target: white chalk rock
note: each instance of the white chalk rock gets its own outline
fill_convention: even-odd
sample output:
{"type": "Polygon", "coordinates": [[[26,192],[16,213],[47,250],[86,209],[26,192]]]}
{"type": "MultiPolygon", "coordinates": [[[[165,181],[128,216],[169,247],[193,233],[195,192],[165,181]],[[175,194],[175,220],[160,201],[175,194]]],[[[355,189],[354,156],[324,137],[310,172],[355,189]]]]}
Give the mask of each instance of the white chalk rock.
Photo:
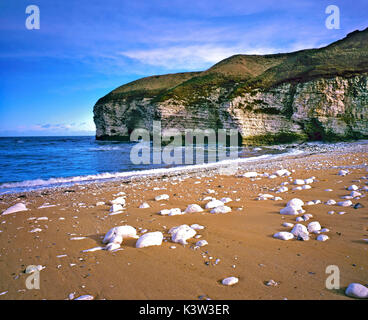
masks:
{"type": "Polygon", "coordinates": [[[350,283],[345,292],[346,295],[350,297],[359,298],[368,298],[368,288],[358,283],[350,283]]]}
{"type": "Polygon", "coordinates": [[[309,185],[304,185],[300,188],[302,188],[302,190],[307,190],[313,188],[309,185]]]}
{"type": "Polygon", "coordinates": [[[155,232],[152,232],[146,233],[139,237],[139,238],[136,243],[136,248],[141,248],[151,246],[157,246],[161,245],[163,240],[163,236],[162,232],[157,232],[159,231],[155,232]]]}
{"type": "Polygon", "coordinates": [[[92,300],[95,298],[91,295],[83,295],[79,297],[74,299],[75,300],[92,300]]]}
{"type": "Polygon", "coordinates": [[[337,203],[338,206],[347,207],[352,205],[352,201],[350,200],[345,200],[347,201],[342,201],[337,203]]]}
{"type": "Polygon", "coordinates": [[[297,217],[296,220],[296,222],[301,222],[305,220],[301,217],[297,217]]]}
{"type": "Polygon", "coordinates": [[[356,191],[352,191],[350,194],[350,196],[354,198],[362,196],[362,194],[361,193],[356,191]]]}
{"type": "Polygon", "coordinates": [[[305,181],[301,179],[295,179],[293,183],[295,185],[304,185],[305,183],[305,181]]]}
{"type": "Polygon", "coordinates": [[[286,169],[281,169],[279,170],[278,170],[274,173],[272,174],[279,176],[279,177],[283,176],[287,176],[291,175],[291,172],[286,169]]]}
{"type": "Polygon", "coordinates": [[[314,179],[312,178],[307,178],[309,179],[305,179],[304,181],[306,185],[308,185],[314,182],[314,179]]]}
{"type": "Polygon", "coordinates": [[[225,197],[220,200],[220,201],[224,203],[224,204],[234,201],[232,199],[228,197],[225,197]]]}
{"type": "Polygon", "coordinates": [[[195,230],[200,230],[204,229],[204,226],[197,224],[192,224],[190,227],[195,230]]]}
{"type": "Polygon", "coordinates": [[[328,229],[328,228],[325,228],[321,229],[322,234],[323,233],[331,231],[328,229]]]}
{"type": "Polygon", "coordinates": [[[287,204],[287,206],[289,206],[299,208],[303,206],[304,204],[304,203],[301,199],[295,198],[291,199],[287,204]]]}
{"type": "Polygon", "coordinates": [[[215,214],[223,214],[231,212],[233,210],[230,207],[222,205],[222,206],[215,207],[215,208],[210,211],[210,213],[215,214]]]}
{"type": "Polygon", "coordinates": [[[258,176],[258,173],[256,172],[247,172],[243,174],[242,177],[249,178],[254,178],[258,176]]]}
{"type": "Polygon", "coordinates": [[[105,202],[99,201],[101,202],[97,202],[96,205],[97,206],[101,206],[105,205],[105,202]]]}
{"type": "Polygon", "coordinates": [[[175,227],[174,227],[169,230],[169,234],[171,234],[171,240],[174,242],[179,243],[184,245],[187,244],[187,240],[195,236],[196,235],[196,231],[187,225],[184,225],[186,224],[175,227]]]}
{"type": "Polygon", "coordinates": [[[329,239],[330,238],[326,235],[318,235],[316,239],[318,241],[322,241],[323,242],[329,239]]]}
{"type": "Polygon", "coordinates": [[[287,192],[288,191],[288,187],[284,186],[280,187],[276,192],[281,193],[287,192]]]}
{"type": "Polygon", "coordinates": [[[293,228],[291,232],[295,237],[307,235],[309,235],[309,233],[307,229],[304,225],[300,224],[296,224],[293,228]]]}
{"type": "Polygon", "coordinates": [[[163,195],[156,196],[155,199],[156,201],[167,200],[169,199],[169,195],[165,194],[161,194],[163,195]]]}
{"type": "Polygon", "coordinates": [[[304,211],[303,209],[290,206],[286,206],[286,207],[280,210],[280,214],[285,215],[297,215],[303,213],[304,213],[304,211]]]}
{"type": "Polygon", "coordinates": [[[162,215],[169,215],[170,211],[170,209],[163,209],[161,210],[160,210],[159,214],[162,215]]]}
{"type": "Polygon", "coordinates": [[[136,229],[134,227],[126,225],[127,226],[120,226],[111,228],[106,234],[102,242],[105,243],[117,243],[121,244],[123,240],[123,239],[130,238],[138,238],[136,229]]]}
{"type": "Polygon", "coordinates": [[[197,242],[196,243],[195,245],[199,247],[202,247],[208,245],[208,242],[205,240],[201,240],[197,242]]]}
{"type": "Polygon", "coordinates": [[[211,209],[215,208],[219,206],[223,206],[225,204],[222,201],[214,199],[215,200],[212,200],[206,204],[205,208],[207,209],[211,209]]]}
{"type": "Polygon", "coordinates": [[[112,243],[108,243],[105,248],[105,250],[109,251],[113,251],[119,248],[120,248],[120,244],[118,243],[110,242],[112,243]]]}
{"type": "Polygon", "coordinates": [[[23,211],[27,211],[26,205],[22,203],[18,203],[10,207],[4,211],[3,211],[2,215],[5,215],[14,213],[23,211]]]}
{"type": "Polygon", "coordinates": [[[230,277],[226,278],[222,280],[222,284],[226,286],[231,286],[237,283],[238,283],[239,279],[235,277],[230,277]]]}
{"type": "Polygon", "coordinates": [[[359,189],[358,186],[354,185],[352,185],[348,187],[347,190],[351,191],[355,191],[359,189]]]}
{"type": "Polygon", "coordinates": [[[175,208],[168,210],[170,211],[168,215],[170,216],[181,215],[185,213],[183,212],[182,212],[180,208],[175,208]]]}
{"type": "Polygon", "coordinates": [[[149,208],[150,207],[148,203],[146,202],[142,203],[139,207],[140,208],[149,208]]]}
{"type": "Polygon", "coordinates": [[[314,222],[310,222],[308,225],[308,231],[310,232],[319,231],[321,230],[321,226],[319,222],[317,221],[312,221],[314,222]]]}
{"type": "Polygon", "coordinates": [[[289,240],[294,238],[294,235],[292,233],[288,232],[279,232],[275,234],[274,233],[273,237],[281,240],[289,240]]]}
{"type": "Polygon", "coordinates": [[[338,174],[340,176],[344,176],[348,174],[350,172],[346,170],[340,170],[338,174]]]}
{"type": "Polygon", "coordinates": [[[192,213],[203,212],[203,211],[202,207],[196,204],[191,204],[185,209],[185,213],[192,213]]]}
{"type": "Polygon", "coordinates": [[[110,212],[113,213],[121,212],[124,209],[122,205],[120,204],[113,204],[110,209],[110,212]]]}
{"type": "Polygon", "coordinates": [[[336,203],[336,201],[332,199],[330,199],[324,204],[329,205],[335,205],[336,203]]]}
{"type": "Polygon", "coordinates": [[[284,222],[282,225],[282,226],[292,228],[294,225],[295,224],[284,222]]]}
{"type": "Polygon", "coordinates": [[[112,206],[113,205],[116,204],[114,205],[119,205],[124,206],[126,202],[125,199],[125,197],[119,197],[111,201],[112,206]]]}

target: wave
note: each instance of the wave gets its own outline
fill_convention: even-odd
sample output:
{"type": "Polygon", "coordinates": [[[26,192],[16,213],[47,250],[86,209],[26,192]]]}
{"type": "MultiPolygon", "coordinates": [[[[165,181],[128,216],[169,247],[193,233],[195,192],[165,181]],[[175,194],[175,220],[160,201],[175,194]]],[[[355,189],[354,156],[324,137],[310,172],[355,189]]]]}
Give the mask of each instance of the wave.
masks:
{"type": "Polygon", "coordinates": [[[186,165],[168,168],[159,168],[143,170],[119,172],[107,172],[98,174],[81,176],[67,177],[52,178],[45,180],[41,179],[29,180],[18,182],[4,183],[0,185],[0,194],[34,190],[42,188],[49,188],[70,185],[80,183],[91,183],[101,181],[117,180],[127,178],[144,176],[161,175],[169,173],[181,172],[226,166],[232,166],[258,160],[276,159],[276,158],[294,155],[299,155],[305,152],[299,150],[294,150],[287,153],[273,155],[269,154],[245,158],[227,159],[221,161],[209,163],[200,164],[186,165]]]}

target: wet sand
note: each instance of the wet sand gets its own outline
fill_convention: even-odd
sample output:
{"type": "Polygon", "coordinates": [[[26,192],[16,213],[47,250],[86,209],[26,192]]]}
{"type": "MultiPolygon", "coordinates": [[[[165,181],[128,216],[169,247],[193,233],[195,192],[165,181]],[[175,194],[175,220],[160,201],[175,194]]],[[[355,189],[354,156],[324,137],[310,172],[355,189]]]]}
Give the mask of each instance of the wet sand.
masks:
{"type": "Polygon", "coordinates": [[[364,195],[359,199],[352,199],[353,204],[360,203],[365,207],[357,209],[323,204],[328,200],[342,201],[341,196],[351,194],[345,188],[355,183],[360,188],[367,185],[368,171],[368,147],[353,150],[293,157],[247,164],[234,175],[220,175],[215,170],[133,180],[124,182],[110,182],[36,191],[14,195],[1,195],[0,212],[17,203],[24,202],[30,210],[0,216],[0,295],[0,299],[67,299],[71,292],[77,297],[88,293],[96,299],[340,299],[352,299],[344,295],[345,288],[352,282],[368,284],[368,243],[363,240],[368,238],[368,210],[367,191],[359,191],[364,195]],[[292,230],[281,225],[285,222],[295,223],[296,216],[283,216],[279,212],[291,198],[300,198],[305,202],[318,199],[323,203],[303,208],[314,217],[303,225],[318,220],[322,227],[330,229],[328,241],[318,242],[314,234],[309,241],[283,241],[272,237],[276,232],[292,230]],[[102,239],[108,230],[118,225],[130,225],[139,230],[162,231],[166,239],[161,245],[139,249],[135,248],[136,239],[124,239],[120,250],[115,252],[101,251],[82,253],[83,250],[102,245],[102,239]],[[157,213],[163,209],[179,208],[183,210],[190,204],[199,204],[203,209],[208,201],[200,201],[207,196],[220,198],[229,197],[234,201],[227,204],[233,211],[225,214],[211,214],[208,209],[201,213],[193,213],[175,216],[162,216],[157,213]],[[196,223],[206,227],[198,232],[209,245],[194,249],[197,239],[191,238],[185,246],[170,241],[168,231],[171,227],[196,223]],[[316,179],[310,190],[292,191],[292,183],[288,192],[276,194],[275,190],[282,182],[308,178],[315,175],[316,179]],[[41,265],[45,267],[40,273],[40,289],[28,290],[25,285],[27,275],[23,272],[28,265],[41,265]],[[294,171],[291,176],[272,179],[265,177],[255,179],[240,177],[243,172],[252,171],[272,173],[282,167],[294,171]],[[331,264],[340,268],[340,290],[330,290],[325,287],[326,269],[331,264]],[[110,201],[116,198],[119,192],[126,192],[126,203],[124,213],[109,216],[110,201]],[[255,200],[261,192],[283,197],[281,201],[255,200]],[[238,277],[239,283],[229,287],[222,285],[220,280],[231,276],[238,277]],[[155,195],[169,194],[170,200],[154,201],[155,195]],[[343,176],[336,175],[343,167],[349,167],[350,174],[343,176]],[[144,209],[137,208],[146,201],[151,207],[144,209]],[[271,279],[277,282],[277,286],[265,285],[271,279]],[[57,206],[37,209],[46,203],[57,206]],[[34,233],[28,232],[39,227],[42,231],[34,233]],[[213,189],[215,194],[207,194],[207,189],[213,189]],[[69,240],[83,235],[83,240],[69,240]],[[107,205],[96,206],[101,200],[107,205]],[[339,215],[338,211],[346,211],[345,215],[339,215]],[[36,219],[47,216],[48,220],[36,219]],[[333,215],[327,213],[335,210],[333,215]]]}

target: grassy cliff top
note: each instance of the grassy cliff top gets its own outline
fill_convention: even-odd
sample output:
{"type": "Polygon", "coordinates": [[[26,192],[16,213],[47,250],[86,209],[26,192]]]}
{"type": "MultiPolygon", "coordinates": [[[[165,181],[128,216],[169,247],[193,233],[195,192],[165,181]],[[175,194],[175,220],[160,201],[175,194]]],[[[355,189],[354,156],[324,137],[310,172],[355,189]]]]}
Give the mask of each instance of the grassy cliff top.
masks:
{"type": "Polygon", "coordinates": [[[156,101],[164,101],[171,98],[184,101],[189,104],[198,104],[217,88],[224,88],[233,96],[239,95],[246,90],[257,88],[265,89],[286,82],[302,82],[317,78],[329,78],[335,76],[351,76],[368,71],[368,28],[362,31],[355,31],[349,34],[345,38],[320,49],[309,49],[290,53],[266,55],[235,55],[225,59],[203,72],[190,72],[147,77],[129,83],[119,87],[100,99],[98,103],[118,99],[152,98],[156,101]]]}

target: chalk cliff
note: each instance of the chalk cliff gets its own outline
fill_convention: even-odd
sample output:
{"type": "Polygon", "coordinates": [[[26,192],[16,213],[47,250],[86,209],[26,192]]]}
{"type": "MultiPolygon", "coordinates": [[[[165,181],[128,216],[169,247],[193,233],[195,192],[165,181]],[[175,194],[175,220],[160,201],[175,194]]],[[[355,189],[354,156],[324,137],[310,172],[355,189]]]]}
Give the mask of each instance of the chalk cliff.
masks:
{"type": "Polygon", "coordinates": [[[205,71],[173,74],[143,78],[117,88],[98,101],[94,107],[94,119],[96,126],[96,139],[127,140],[132,130],[138,128],[152,129],[152,120],[160,120],[163,128],[176,128],[180,130],[192,128],[229,128],[238,129],[244,142],[261,143],[286,142],[296,140],[341,140],[368,137],[368,29],[352,32],[347,37],[324,48],[305,50],[291,53],[259,56],[255,55],[236,55],[222,61],[205,71]]]}

